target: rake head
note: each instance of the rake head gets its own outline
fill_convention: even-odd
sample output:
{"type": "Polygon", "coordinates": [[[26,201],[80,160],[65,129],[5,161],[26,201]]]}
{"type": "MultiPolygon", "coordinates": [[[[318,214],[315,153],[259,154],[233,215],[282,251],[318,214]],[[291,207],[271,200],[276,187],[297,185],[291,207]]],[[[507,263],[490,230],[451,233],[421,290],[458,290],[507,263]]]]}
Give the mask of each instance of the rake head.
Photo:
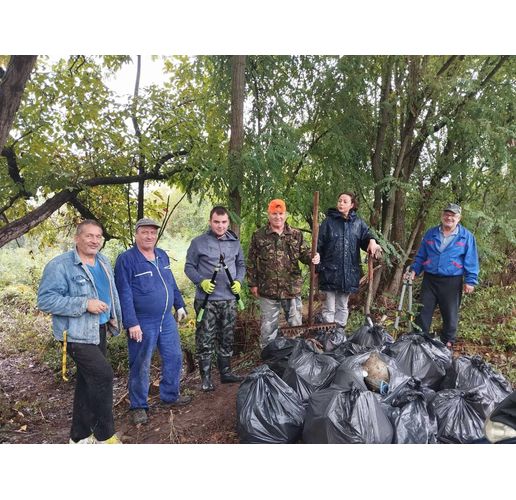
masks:
{"type": "Polygon", "coordinates": [[[337,327],[336,323],[323,323],[319,324],[309,325],[292,326],[281,328],[279,329],[279,333],[285,337],[290,338],[298,338],[296,337],[308,338],[313,337],[319,333],[329,331],[337,327]]]}

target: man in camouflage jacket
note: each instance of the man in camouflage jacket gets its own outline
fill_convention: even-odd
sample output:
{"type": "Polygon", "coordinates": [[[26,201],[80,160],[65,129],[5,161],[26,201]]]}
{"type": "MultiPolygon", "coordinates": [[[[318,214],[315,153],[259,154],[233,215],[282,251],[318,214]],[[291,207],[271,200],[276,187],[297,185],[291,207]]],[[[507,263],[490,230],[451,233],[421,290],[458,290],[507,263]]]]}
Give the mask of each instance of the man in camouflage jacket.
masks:
{"type": "Polygon", "coordinates": [[[303,238],[301,231],[291,227],[285,222],[287,215],[285,201],[278,199],[270,201],[268,209],[269,223],[255,232],[252,237],[248,255],[247,276],[251,293],[259,299],[261,314],[261,334],[260,343],[262,348],[276,337],[278,333],[279,315],[282,308],[289,326],[298,326],[302,324],[302,309],[301,296],[302,278],[299,261],[305,264],[318,264],[320,258],[318,252],[311,260],[311,250],[303,238]]]}

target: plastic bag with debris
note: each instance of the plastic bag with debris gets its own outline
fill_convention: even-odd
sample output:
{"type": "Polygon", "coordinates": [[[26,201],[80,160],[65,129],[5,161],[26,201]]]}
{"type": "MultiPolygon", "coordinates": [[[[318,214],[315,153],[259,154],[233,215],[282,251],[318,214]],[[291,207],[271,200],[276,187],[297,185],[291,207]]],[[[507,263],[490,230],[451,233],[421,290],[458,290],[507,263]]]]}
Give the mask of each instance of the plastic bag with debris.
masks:
{"type": "Polygon", "coordinates": [[[364,392],[354,386],[349,390],[342,390],[336,386],[315,392],[311,395],[308,404],[303,432],[303,439],[304,443],[331,444],[347,443],[362,444],[387,444],[392,442],[393,434],[393,429],[388,417],[374,393],[368,391],[364,392]]]}
{"type": "Polygon", "coordinates": [[[237,395],[237,430],[241,443],[294,443],[301,437],[305,413],[304,407],[299,397],[294,390],[265,365],[261,365],[253,370],[240,385],[237,395]]]}

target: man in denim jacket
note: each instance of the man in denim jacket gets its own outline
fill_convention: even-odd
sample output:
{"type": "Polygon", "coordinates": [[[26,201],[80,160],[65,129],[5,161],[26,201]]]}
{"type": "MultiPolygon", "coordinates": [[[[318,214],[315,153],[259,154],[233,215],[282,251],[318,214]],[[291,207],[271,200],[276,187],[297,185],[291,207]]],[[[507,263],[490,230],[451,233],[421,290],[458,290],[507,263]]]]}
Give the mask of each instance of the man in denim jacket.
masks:
{"type": "Polygon", "coordinates": [[[76,363],[77,373],[70,438],[70,443],[94,443],[119,444],[119,440],[115,433],[113,413],[113,370],[106,357],[107,341],[107,333],[119,335],[118,327],[121,316],[120,305],[111,266],[107,258],[98,253],[102,244],[103,234],[102,226],[94,220],[85,220],[77,226],[75,238],[75,249],[58,256],[51,260],[44,269],[38,292],[38,308],[53,315],[53,333],[56,339],[62,342],[66,331],[67,352],[76,363]]]}
{"type": "Polygon", "coordinates": [[[472,293],[478,282],[479,264],[475,236],[459,223],[462,211],[460,206],[450,202],[443,210],[441,216],[441,224],[428,230],[423,237],[422,242],[409,271],[405,277],[412,279],[424,270],[424,275],[421,290],[422,309],[416,319],[416,323],[424,333],[429,333],[434,310],[438,304],[443,320],[443,327],[440,337],[449,349],[453,348],[456,338],[462,293],[472,293]]]}

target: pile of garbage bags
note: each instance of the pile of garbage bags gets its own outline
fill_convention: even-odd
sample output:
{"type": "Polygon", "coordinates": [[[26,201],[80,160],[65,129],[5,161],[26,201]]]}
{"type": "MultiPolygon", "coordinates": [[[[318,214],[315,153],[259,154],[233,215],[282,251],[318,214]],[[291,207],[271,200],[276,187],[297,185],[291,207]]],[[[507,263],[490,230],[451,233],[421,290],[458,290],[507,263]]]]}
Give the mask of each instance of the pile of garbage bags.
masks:
{"type": "Polygon", "coordinates": [[[381,444],[470,443],[484,436],[484,422],[496,406],[513,392],[511,384],[479,356],[461,356],[455,359],[443,343],[421,333],[407,333],[395,340],[380,325],[362,326],[347,338],[342,330],[322,332],[313,340],[277,338],[265,347],[260,356],[265,363],[254,369],[241,384],[237,397],[237,429],[241,443],[376,443],[381,444]]]}

